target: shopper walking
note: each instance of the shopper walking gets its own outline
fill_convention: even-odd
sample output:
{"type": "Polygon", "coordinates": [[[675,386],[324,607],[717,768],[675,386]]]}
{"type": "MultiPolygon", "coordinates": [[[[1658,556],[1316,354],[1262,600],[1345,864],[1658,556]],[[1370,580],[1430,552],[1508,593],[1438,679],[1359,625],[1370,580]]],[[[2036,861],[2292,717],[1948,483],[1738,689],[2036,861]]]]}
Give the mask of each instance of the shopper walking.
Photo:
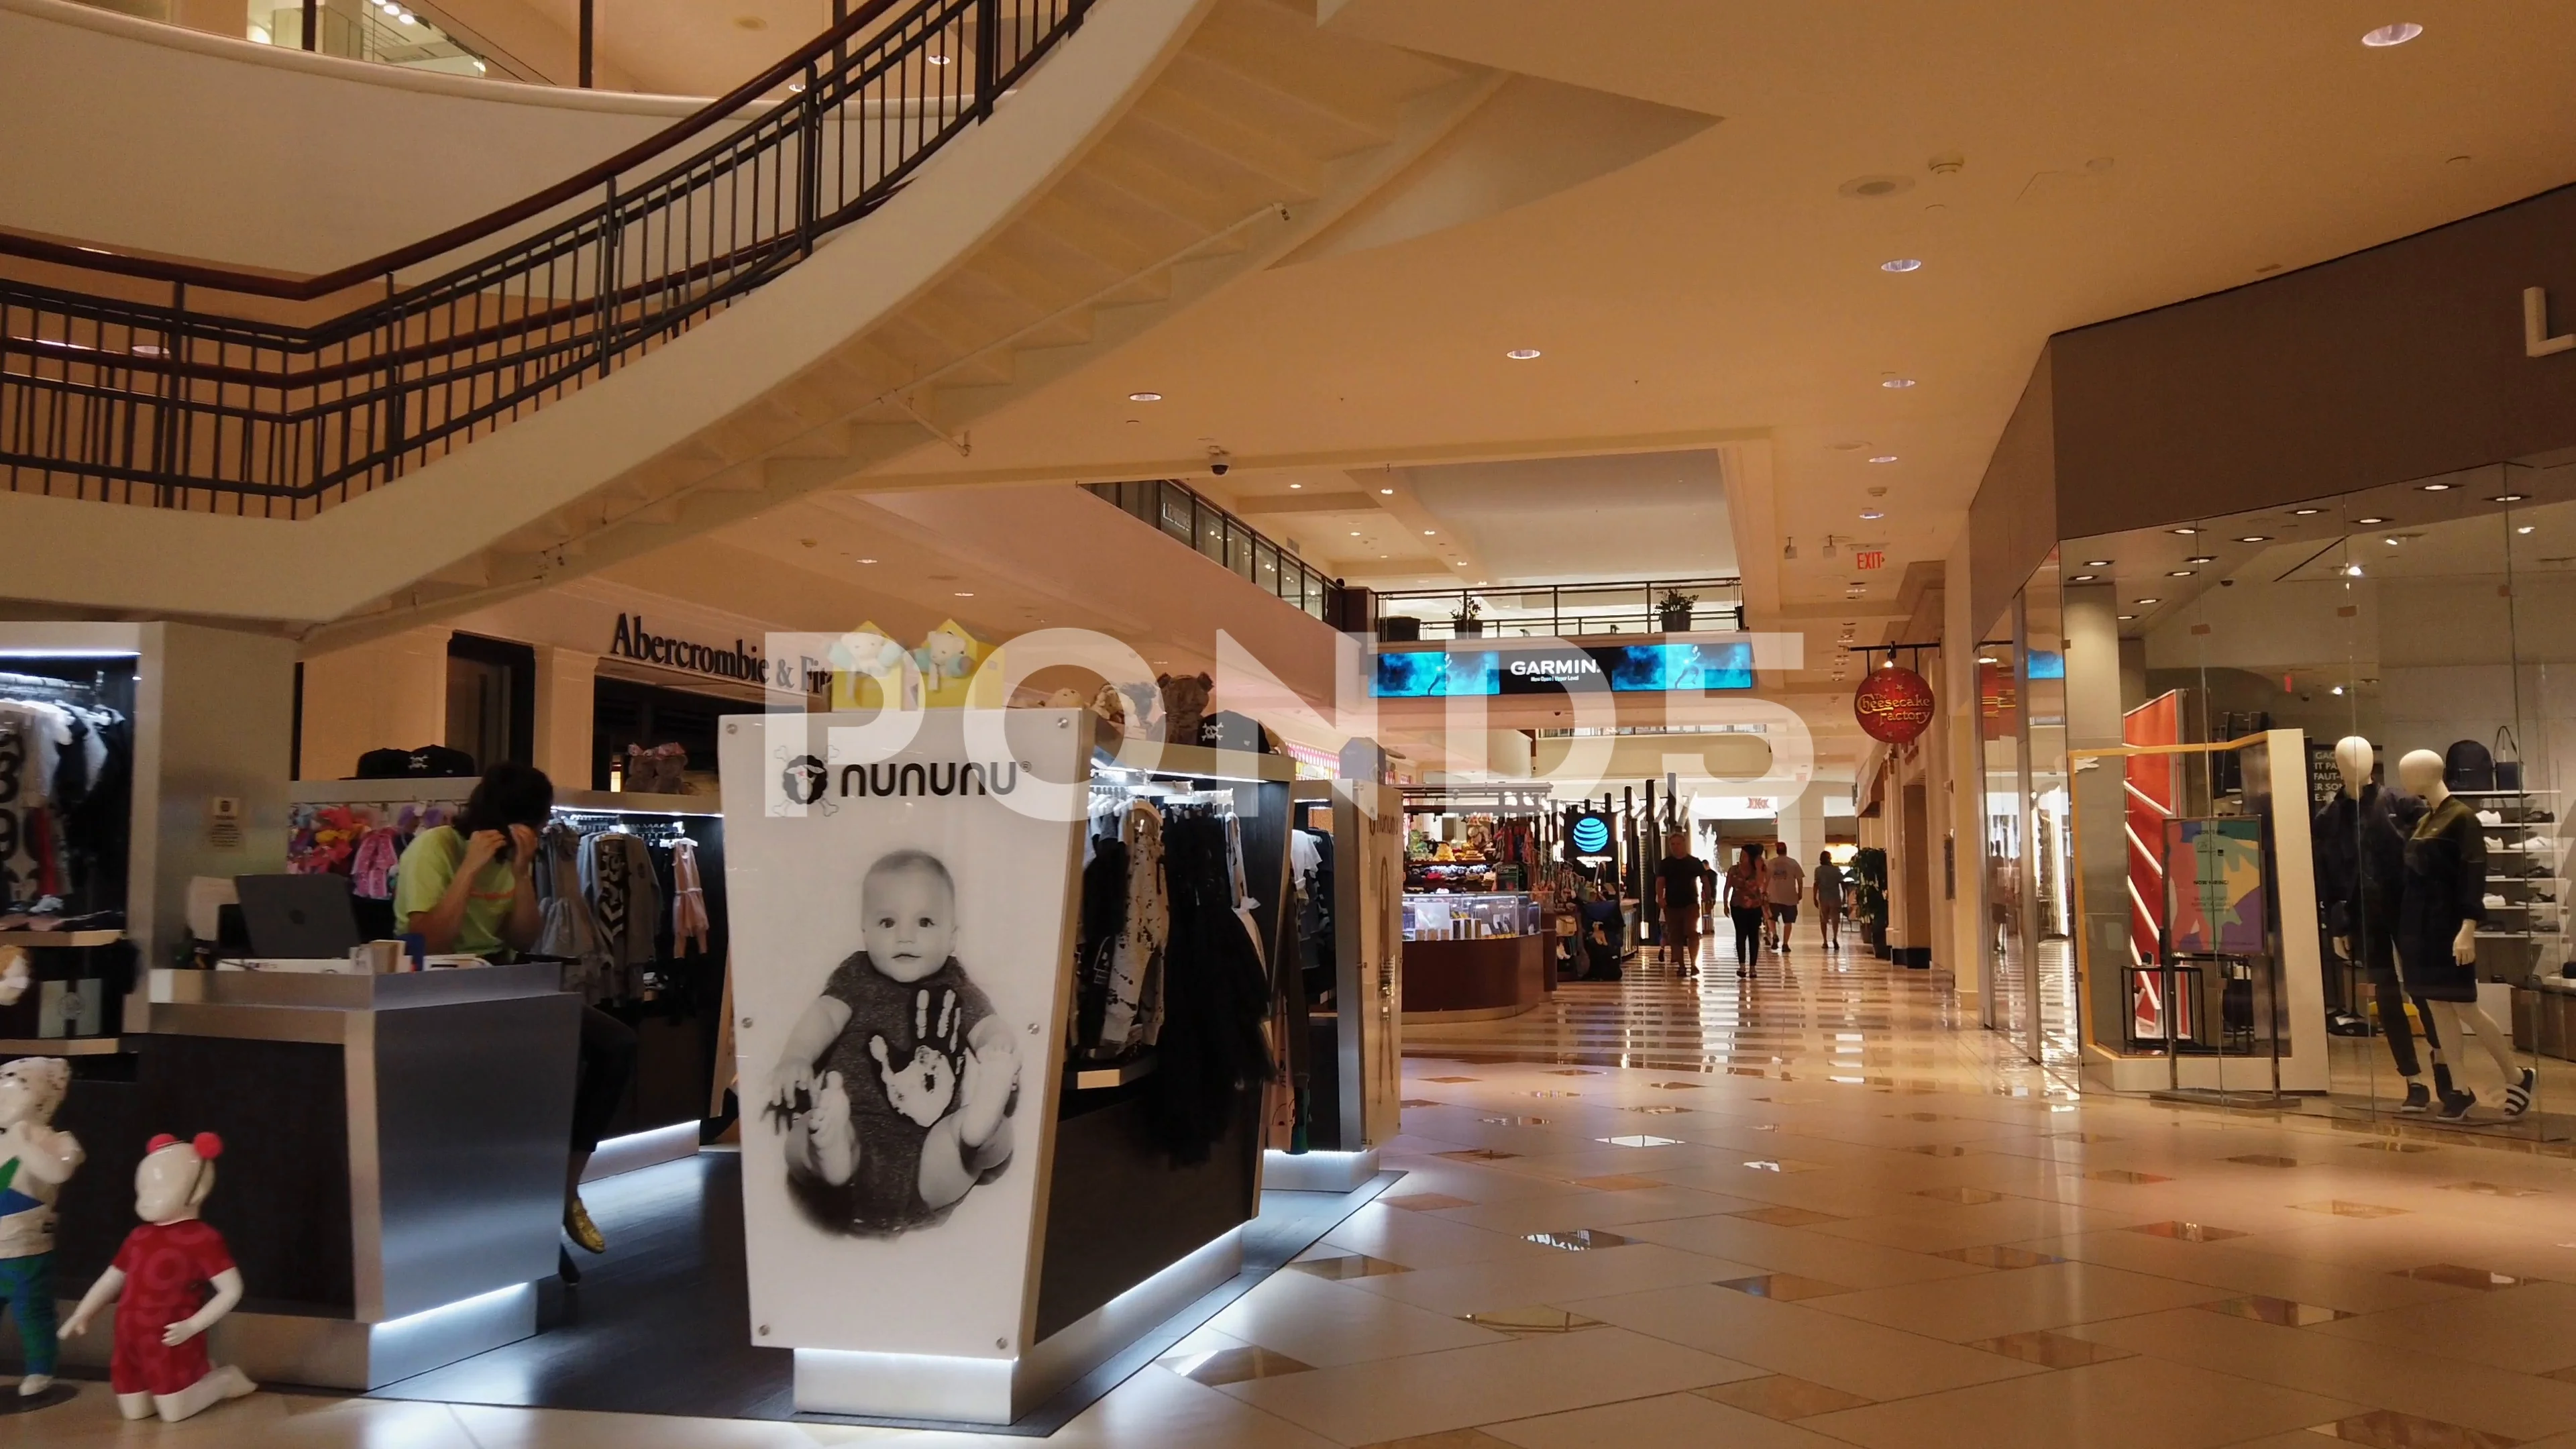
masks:
{"type": "Polygon", "coordinates": [[[1597,882],[1587,881],[1582,888],[1578,925],[1588,965],[1586,980],[1617,981],[1622,975],[1620,963],[1624,952],[1624,915],[1618,891],[1614,887],[1606,888],[1597,882]]]}
{"type": "Polygon", "coordinates": [[[1820,852],[1813,876],[1813,896],[1826,950],[1835,951],[1841,948],[1840,929],[1843,906],[1844,882],[1843,872],[1833,861],[1830,853],[1820,852]]]}
{"type": "Polygon", "coordinates": [[[1737,975],[1752,976],[1759,963],[1766,901],[1762,855],[1758,845],[1748,844],[1741,847],[1739,858],[1727,871],[1724,883],[1729,912],[1734,926],[1737,975]]]}
{"type": "Polygon", "coordinates": [[[1691,853],[1689,837],[1676,831],[1667,837],[1665,857],[1658,863],[1656,875],[1667,962],[1682,976],[1694,975],[1702,907],[1701,886],[1707,874],[1707,865],[1691,853]]]}
{"type": "Polygon", "coordinates": [[[1805,873],[1785,842],[1777,846],[1777,853],[1765,863],[1765,892],[1776,933],[1775,946],[1784,952],[1788,949],[1806,887],[1805,873]]]}
{"type": "MultiPolygon", "coordinates": [[[[398,860],[394,914],[403,931],[420,936],[427,951],[505,958],[534,946],[543,922],[532,874],[543,829],[552,815],[554,788],[542,770],[504,762],[485,773],[451,823],[421,831],[398,860]]],[[[607,1244],[578,1193],[579,1179],[623,1097],[636,1061],[639,1039],[631,1027],[591,1005],[581,1016],[572,1125],[572,1144],[564,1193],[564,1228],[589,1253],[604,1253],[607,1244]]],[[[567,1255],[559,1254],[559,1267],[567,1284],[579,1279],[567,1255]]]]}

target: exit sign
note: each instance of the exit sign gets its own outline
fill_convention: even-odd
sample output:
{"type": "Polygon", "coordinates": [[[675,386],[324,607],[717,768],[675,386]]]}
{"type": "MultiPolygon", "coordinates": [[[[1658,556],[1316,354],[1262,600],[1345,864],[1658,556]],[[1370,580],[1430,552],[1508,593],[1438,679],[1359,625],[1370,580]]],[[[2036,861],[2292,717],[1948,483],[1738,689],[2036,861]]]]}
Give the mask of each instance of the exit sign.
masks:
{"type": "Polygon", "coordinates": [[[1881,569],[1884,565],[1885,555],[1883,550],[1856,551],[1854,555],[1856,567],[1864,571],[1881,569]]]}

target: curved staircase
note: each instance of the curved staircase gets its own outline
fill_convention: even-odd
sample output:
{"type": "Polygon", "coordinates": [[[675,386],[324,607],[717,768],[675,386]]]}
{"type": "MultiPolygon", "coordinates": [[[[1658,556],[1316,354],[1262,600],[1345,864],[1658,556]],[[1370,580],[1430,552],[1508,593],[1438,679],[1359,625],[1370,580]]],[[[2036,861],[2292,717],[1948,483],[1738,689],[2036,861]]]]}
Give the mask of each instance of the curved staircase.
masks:
{"type": "Polygon", "coordinates": [[[21,548],[2,594],[71,609],[264,620],[351,638],[486,604],[742,519],[808,490],[838,485],[934,437],[964,449],[980,420],[1316,236],[1473,114],[1506,77],[1319,30],[1308,0],[880,0],[671,132],[470,227],[324,278],[281,279],[0,235],[0,520],[21,548]]]}

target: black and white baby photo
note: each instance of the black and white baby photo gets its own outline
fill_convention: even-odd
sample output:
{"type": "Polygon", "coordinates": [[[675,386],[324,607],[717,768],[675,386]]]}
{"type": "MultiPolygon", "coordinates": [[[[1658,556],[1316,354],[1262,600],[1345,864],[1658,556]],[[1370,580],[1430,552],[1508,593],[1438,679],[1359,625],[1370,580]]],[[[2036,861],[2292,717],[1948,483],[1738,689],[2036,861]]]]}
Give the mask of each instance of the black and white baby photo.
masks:
{"type": "Polygon", "coordinates": [[[815,1224],[832,1232],[883,1238],[938,1224],[976,1186],[998,1178],[1009,1166],[1019,1081],[1017,1038],[957,957],[961,907],[953,876],[940,859],[921,850],[900,850],[874,861],[860,881],[862,946],[833,969],[821,992],[801,1013],[769,1084],[767,1114],[782,1137],[789,1194],[815,1224]]]}

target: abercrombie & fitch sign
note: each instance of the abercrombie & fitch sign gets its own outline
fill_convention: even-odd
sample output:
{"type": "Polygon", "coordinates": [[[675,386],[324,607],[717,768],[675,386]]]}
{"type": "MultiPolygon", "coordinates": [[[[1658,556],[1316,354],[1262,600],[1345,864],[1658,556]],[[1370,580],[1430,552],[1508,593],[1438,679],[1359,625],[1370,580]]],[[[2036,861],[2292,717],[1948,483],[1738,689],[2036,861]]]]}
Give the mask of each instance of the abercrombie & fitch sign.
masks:
{"type": "Polygon", "coordinates": [[[829,672],[823,661],[805,657],[794,663],[765,659],[757,646],[735,638],[730,648],[654,634],[646,628],[644,616],[619,613],[608,653],[613,656],[705,676],[793,691],[812,693],[829,688],[829,672]]]}

